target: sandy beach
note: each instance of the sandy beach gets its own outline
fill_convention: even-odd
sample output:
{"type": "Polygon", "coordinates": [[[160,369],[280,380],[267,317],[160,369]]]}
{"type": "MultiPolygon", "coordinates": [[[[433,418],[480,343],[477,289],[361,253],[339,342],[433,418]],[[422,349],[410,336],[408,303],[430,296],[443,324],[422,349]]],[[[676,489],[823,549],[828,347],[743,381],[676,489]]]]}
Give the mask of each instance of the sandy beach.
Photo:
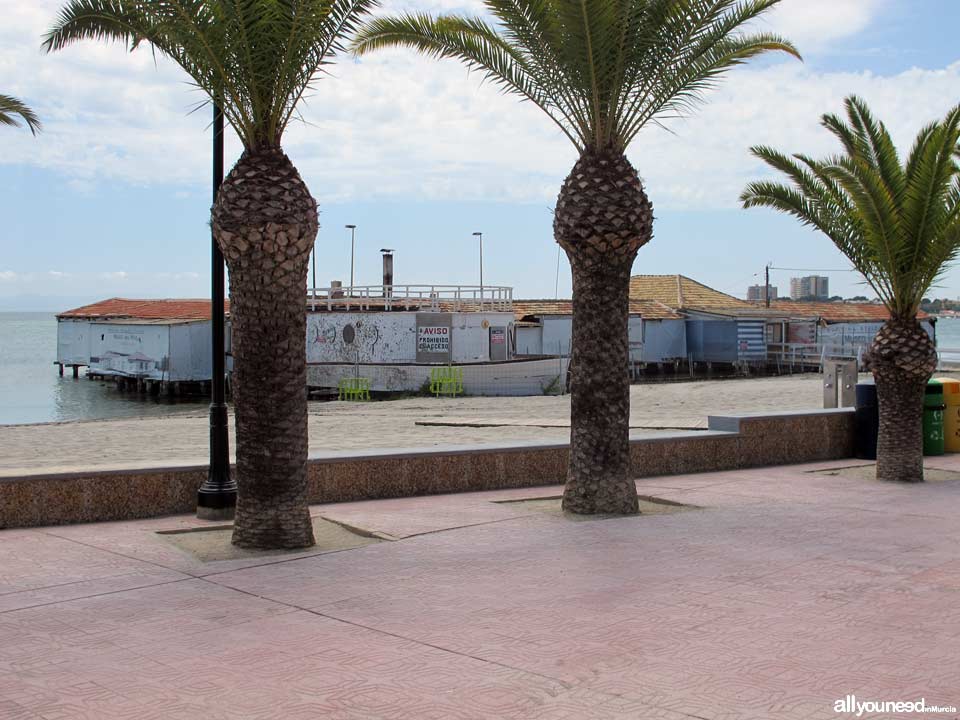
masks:
{"type": "MultiPolygon", "coordinates": [[[[315,402],[310,403],[309,427],[311,452],[492,443],[522,440],[566,441],[569,434],[569,396],[514,397],[471,397],[454,399],[418,398],[367,403],[315,402]]],[[[0,475],[63,471],[81,468],[109,469],[206,462],[208,450],[208,420],[205,410],[190,414],[166,417],[12,426],[0,426],[0,475]]],[[[816,409],[822,407],[822,378],[817,374],[791,376],[635,385],[631,389],[631,431],[637,434],[683,429],[706,429],[708,415],[816,409]]]]}

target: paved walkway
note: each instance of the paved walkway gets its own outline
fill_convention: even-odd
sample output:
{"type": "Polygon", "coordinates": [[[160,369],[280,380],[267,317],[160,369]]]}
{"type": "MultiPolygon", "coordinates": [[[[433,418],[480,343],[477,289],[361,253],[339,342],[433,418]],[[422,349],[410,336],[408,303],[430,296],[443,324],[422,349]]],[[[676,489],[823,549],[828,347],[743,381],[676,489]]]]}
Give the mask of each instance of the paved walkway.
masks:
{"type": "MultiPolygon", "coordinates": [[[[396,538],[350,550],[265,556],[202,563],[155,532],[203,526],[191,517],[0,532],[0,719],[218,719],[549,720],[832,719],[834,701],[852,693],[862,700],[916,700],[960,706],[960,481],[904,486],[808,471],[850,463],[823,464],[639,480],[640,493],[699,506],[697,511],[577,522],[508,500],[555,495],[559,488],[429,497],[314,507],[314,514],[396,538]]],[[[960,459],[949,457],[929,464],[960,471],[960,459]]]]}

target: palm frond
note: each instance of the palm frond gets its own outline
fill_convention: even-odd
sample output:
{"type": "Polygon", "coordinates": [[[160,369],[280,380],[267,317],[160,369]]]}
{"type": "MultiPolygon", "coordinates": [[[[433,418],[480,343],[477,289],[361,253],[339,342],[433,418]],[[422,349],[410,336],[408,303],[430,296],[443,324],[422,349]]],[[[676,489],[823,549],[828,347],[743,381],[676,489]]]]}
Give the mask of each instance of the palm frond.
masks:
{"type": "Polygon", "coordinates": [[[800,57],[787,40],[771,34],[742,35],[740,30],[774,6],[779,0],[502,0],[484,0],[496,24],[454,15],[409,14],[372,20],[357,33],[351,47],[357,56],[388,47],[408,47],[432,57],[458,59],[470,68],[482,72],[505,90],[537,104],[563,131],[579,149],[612,147],[623,151],[643,127],[692,110],[703,98],[703,91],[715,84],[726,70],[766,51],[782,51],[800,57]]]}
{"type": "Polygon", "coordinates": [[[567,106],[561,97],[548,94],[538,80],[542,80],[542,72],[490,25],[480,19],[446,15],[434,18],[426,14],[410,13],[399,17],[375,18],[360,29],[354,39],[354,52],[358,55],[389,47],[407,47],[434,58],[455,58],[463,62],[472,70],[476,70],[506,91],[516,94],[535,104],[548,115],[575,144],[583,139],[575,111],[567,106]]]}
{"type": "Polygon", "coordinates": [[[378,0],[68,0],[45,39],[44,48],[51,53],[83,40],[123,42],[131,51],[146,43],[178,64],[211,101],[217,103],[247,148],[279,145],[282,134],[295,113],[300,99],[315,81],[321,68],[344,50],[345,41],[378,0]]]}
{"type": "Polygon", "coordinates": [[[771,33],[741,34],[741,29],[771,9],[780,0],[752,0],[745,2],[730,0],[659,0],[648,4],[647,27],[658,28],[654,37],[641,38],[633,58],[633,76],[644,81],[630,84],[632,88],[628,101],[624,103],[625,116],[621,124],[625,145],[652,119],[665,116],[678,116],[690,113],[703,101],[705,91],[715,86],[726,71],[762,53],[779,50],[800,59],[798,50],[786,39],[771,33]]]}
{"type": "Polygon", "coordinates": [[[875,120],[864,101],[853,96],[845,101],[847,121],[830,114],[822,116],[822,124],[839,139],[845,153],[820,161],[798,154],[795,161],[773,149],[761,147],[751,149],[754,155],[791,180],[789,185],[767,181],[750,183],[740,198],[744,207],[764,206],[787,213],[828,236],[865,278],[896,319],[914,318],[924,295],[960,252],[960,167],[957,162],[960,133],[960,105],[944,118],[921,129],[903,165],[883,123],[875,120]]]}
{"type": "Polygon", "coordinates": [[[31,133],[35,136],[42,126],[38,116],[26,104],[14,97],[0,94],[0,125],[5,125],[19,127],[24,124],[30,129],[31,133]]]}

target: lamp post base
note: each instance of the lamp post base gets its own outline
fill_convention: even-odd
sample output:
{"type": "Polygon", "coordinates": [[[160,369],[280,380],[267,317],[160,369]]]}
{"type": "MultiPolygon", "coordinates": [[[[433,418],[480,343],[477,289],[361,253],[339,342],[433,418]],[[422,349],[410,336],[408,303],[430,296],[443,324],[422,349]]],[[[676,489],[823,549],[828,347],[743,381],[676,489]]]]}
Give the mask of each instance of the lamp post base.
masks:
{"type": "Polygon", "coordinates": [[[211,462],[208,476],[197,492],[197,517],[206,520],[228,520],[234,517],[237,495],[237,486],[230,476],[227,405],[221,402],[213,402],[210,407],[210,436],[211,462]]]}
{"type": "Polygon", "coordinates": [[[196,517],[203,520],[224,521],[234,520],[235,515],[235,505],[221,508],[212,508],[201,505],[198,497],[198,503],[196,517]]]}

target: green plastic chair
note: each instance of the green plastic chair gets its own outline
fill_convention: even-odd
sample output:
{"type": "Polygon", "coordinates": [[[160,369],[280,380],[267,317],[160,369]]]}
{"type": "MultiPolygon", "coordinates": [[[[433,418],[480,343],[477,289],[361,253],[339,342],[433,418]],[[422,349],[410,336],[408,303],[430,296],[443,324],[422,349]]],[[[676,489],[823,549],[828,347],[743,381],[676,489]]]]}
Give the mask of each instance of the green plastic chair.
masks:
{"type": "Polygon", "coordinates": [[[430,389],[431,393],[438,397],[442,395],[449,397],[455,397],[459,394],[463,394],[463,369],[459,367],[447,366],[431,367],[430,376],[430,389]]]}
{"type": "Polygon", "coordinates": [[[349,377],[347,378],[341,378],[338,383],[338,400],[349,401],[370,401],[369,378],[361,377],[349,377]]]}

